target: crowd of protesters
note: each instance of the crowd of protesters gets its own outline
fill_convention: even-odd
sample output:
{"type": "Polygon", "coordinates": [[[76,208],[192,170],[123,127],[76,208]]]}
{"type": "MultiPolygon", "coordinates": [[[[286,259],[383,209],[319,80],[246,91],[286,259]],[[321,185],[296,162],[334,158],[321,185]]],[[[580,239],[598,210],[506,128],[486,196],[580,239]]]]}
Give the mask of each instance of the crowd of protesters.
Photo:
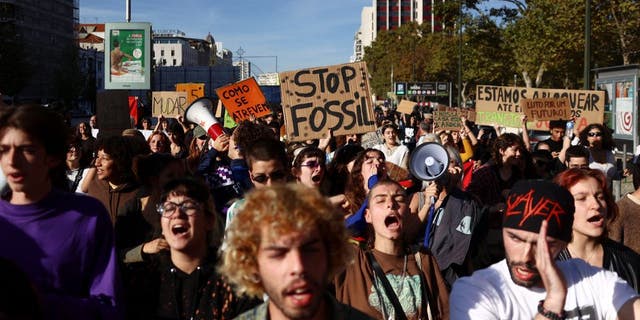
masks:
{"type": "Polygon", "coordinates": [[[602,124],[591,124],[578,132],[566,132],[566,120],[549,121],[550,138],[532,144],[524,116],[519,133],[504,132],[499,126],[480,126],[461,116],[459,130],[435,131],[431,111],[404,115],[385,108],[376,108],[376,132],[336,137],[329,130],[322,139],[291,143],[284,134],[282,111],[264,118],[243,121],[213,140],[203,128],[182,119],[159,118],[154,129],[150,118],[141,119],[139,128],[115,132],[99,131],[97,118],[70,129],[56,113],[39,106],[25,105],[0,109],[0,165],[6,180],[0,203],[0,273],[4,280],[0,290],[0,319],[368,319],[462,319],[523,318],[549,319],[580,318],[640,318],[640,229],[635,227],[640,207],[640,171],[637,160],[630,161],[624,174],[615,165],[611,130],[602,124]],[[436,181],[422,181],[410,174],[413,152],[424,143],[439,144],[450,160],[436,181]],[[615,202],[611,189],[611,180],[622,175],[631,176],[636,190],[615,202]]]}

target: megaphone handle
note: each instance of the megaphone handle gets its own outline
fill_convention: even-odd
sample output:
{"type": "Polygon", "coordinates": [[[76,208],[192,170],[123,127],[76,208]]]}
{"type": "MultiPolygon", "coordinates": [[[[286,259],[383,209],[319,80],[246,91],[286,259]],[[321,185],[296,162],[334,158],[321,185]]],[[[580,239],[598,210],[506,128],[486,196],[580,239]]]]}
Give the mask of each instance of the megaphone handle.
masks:
{"type": "Polygon", "coordinates": [[[427,217],[427,224],[425,232],[425,236],[423,242],[423,247],[428,248],[429,248],[430,243],[431,229],[433,221],[433,217],[435,209],[435,197],[431,197],[432,202],[431,203],[428,216],[427,217]]]}
{"type": "Polygon", "coordinates": [[[223,130],[223,126],[218,123],[214,123],[208,128],[207,132],[210,137],[214,140],[216,140],[218,137],[224,133],[223,130]]]}

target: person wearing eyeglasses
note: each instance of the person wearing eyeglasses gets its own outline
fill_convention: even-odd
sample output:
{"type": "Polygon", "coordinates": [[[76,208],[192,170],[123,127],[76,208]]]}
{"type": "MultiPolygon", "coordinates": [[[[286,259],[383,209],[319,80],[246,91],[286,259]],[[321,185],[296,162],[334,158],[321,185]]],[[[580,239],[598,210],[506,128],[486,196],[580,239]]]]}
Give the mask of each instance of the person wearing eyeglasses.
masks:
{"type": "MultiPolygon", "coordinates": [[[[292,173],[297,182],[311,188],[318,189],[322,192],[329,187],[324,187],[324,185],[326,174],[326,167],[325,163],[326,155],[324,151],[316,147],[305,147],[298,153],[293,162],[292,173]]],[[[338,194],[329,197],[329,201],[338,208],[345,210],[348,205],[348,202],[344,194],[338,194]]]]}
{"type": "Polygon", "coordinates": [[[325,153],[321,150],[315,147],[305,147],[295,158],[293,164],[292,173],[298,182],[312,188],[319,188],[323,181],[326,169],[325,166],[325,153]]]}
{"type": "Polygon", "coordinates": [[[601,171],[605,176],[610,186],[617,170],[615,158],[613,152],[615,145],[610,131],[603,124],[591,123],[581,131],[579,135],[579,144],[589,149],[589,168],[601,171]]]}
{"type": "Polygon", "coordinates": [[[261,302],[256,299],[250,299],[234,294],[231,287],[216,271],[217,257],[215,247],[221,237],[221,233],[211,194],[205,184],[191,178],[180,178],[168,182],[163,189],[160,202],[157,206],[163,236],[169,246],[169,250],[146,258],[144,262],[125,265],[125,283],[127,295],[127,319],[231,319],[261,302]]]}

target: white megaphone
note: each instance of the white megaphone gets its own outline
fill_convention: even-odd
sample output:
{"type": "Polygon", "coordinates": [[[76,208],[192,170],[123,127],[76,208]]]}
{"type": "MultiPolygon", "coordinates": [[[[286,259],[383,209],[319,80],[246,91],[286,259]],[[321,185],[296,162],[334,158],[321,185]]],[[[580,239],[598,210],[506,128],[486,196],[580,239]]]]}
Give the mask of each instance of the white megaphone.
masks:
{"type": "Polygon", "coordinates": [[[192,102],[185,111],[184,118],[187,120],[197,124],[206,130],[208,135],[214,140],[224,133],[223,131],[223,127],[215,118],[211,113],[212,103],[210,99],[205,97],[202,97],[192,102]]]}
{"type": "Polygon", "coordinates": [[[443,176],[447,172],[449,161],[449,156],[446,150],[442,145],[432,142],[425,143],[416,148],[412,154],[409,164],[409,169],[413,176],[424,181],[431,181],[436,180],[443,176]]]}

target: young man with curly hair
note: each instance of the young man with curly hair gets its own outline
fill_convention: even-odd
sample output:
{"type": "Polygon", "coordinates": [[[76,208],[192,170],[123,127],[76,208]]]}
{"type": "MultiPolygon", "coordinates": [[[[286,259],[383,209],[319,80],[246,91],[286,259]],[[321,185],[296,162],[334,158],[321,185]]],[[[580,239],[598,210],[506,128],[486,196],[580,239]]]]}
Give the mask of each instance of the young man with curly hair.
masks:
{"type": "Polygon", "coordinates": [[[236,287],[239,292],[257,297],[268,296],[268,300],[261,305],[242,314],[238,319],[370,319],[362,312],[340,303],[328,292],[327,287],[333,277],[343,269],[350,257],[348,239],[342,216],[336,212],[334,207],[316,190],[299,185],[289,184],[277,184],[266,188],[256,189],[248,195],[243,208],[235,217],[227,230],[226,248],[224,252],[224,263],[220,270],[236,287]]]}

